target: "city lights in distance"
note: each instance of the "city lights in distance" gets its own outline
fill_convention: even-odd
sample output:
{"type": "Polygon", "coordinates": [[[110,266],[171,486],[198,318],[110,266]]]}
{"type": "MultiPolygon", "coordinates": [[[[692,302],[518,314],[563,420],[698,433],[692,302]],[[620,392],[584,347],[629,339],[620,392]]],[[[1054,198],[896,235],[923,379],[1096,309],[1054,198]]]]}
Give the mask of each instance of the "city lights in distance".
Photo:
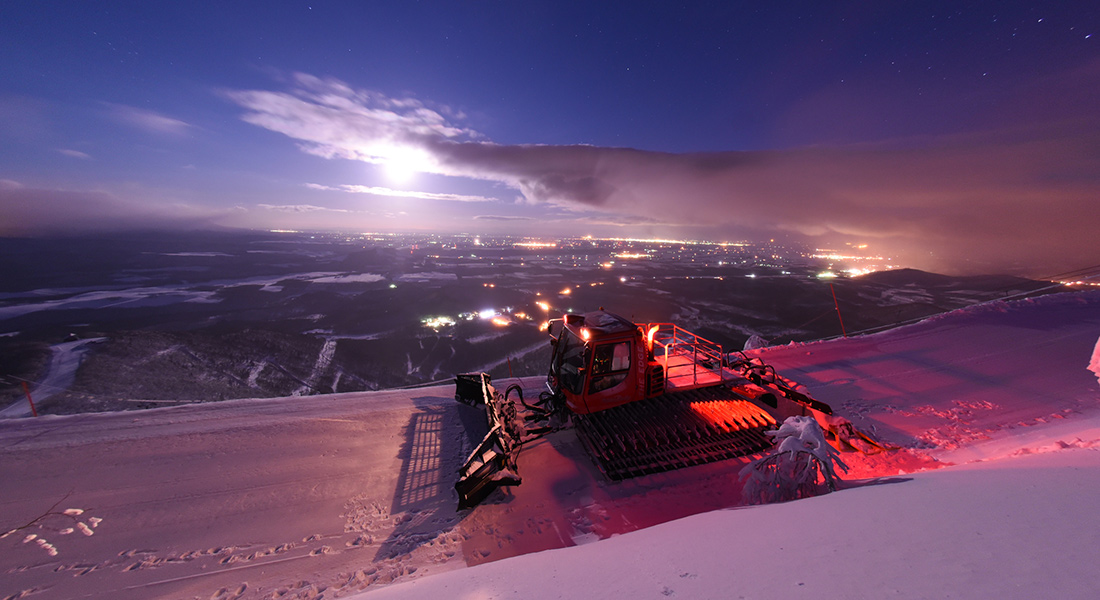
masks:
{"type": "Polygon", "coordinates": [[[811,258],[830,260],[873,260],[880,261],[887,260],[883,257],[860,256],[858,255],[845,255],[830,251],[823,251],[819,250],[817,254],[812,254],[811,258]]]}
{"type": "Polygon", "coordinates": [[[444,327],[453,326],[457,323],[453,318],[444,316],[436,316],[434,317],[428,317],[421,319],[423,325],[434,330],[438,330],[444,327]]]}

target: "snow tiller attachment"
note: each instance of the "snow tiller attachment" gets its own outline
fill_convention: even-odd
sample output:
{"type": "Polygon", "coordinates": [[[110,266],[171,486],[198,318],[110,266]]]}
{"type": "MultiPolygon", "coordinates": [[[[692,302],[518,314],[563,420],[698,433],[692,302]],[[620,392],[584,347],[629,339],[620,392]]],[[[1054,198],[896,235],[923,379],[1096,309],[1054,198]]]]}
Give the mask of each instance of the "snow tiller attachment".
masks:
{"type": "Polygon", "coordinates": [[[456,401],[473,406],[485,406],[490,429],[481,442],[470,455],[459,470],[459,478],[455,486],[459,496],[458,509],[468,508],[477,504],[498,487],[508,485],[519,485],[522,481],[518,474],[516,462],[522,431],[516,420],[516,406],[506,397],[501,395],[490,383],[490,376],[485,373],[460,374],[456,379],[456,401]]]}

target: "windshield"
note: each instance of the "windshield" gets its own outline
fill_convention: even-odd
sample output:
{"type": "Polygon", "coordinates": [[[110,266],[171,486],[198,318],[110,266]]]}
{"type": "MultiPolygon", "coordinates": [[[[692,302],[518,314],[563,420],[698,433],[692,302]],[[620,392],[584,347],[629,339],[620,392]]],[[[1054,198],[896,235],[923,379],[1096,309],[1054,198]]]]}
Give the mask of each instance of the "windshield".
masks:
{"type": "Polygon", "coordinates": [[[567,329],[564,327],[556,345],[553,366],[554,373],[557,377],[561,388],[575,394],[580,394],[583,389],[583,372],[587,356],[585,344],[567,329]]]}

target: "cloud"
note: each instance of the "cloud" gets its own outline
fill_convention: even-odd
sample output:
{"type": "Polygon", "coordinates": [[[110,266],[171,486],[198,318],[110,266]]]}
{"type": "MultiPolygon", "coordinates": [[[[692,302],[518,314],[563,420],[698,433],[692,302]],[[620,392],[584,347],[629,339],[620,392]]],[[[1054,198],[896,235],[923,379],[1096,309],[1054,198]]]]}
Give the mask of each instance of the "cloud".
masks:
{"type": "Polygon", "coordinates": [[[110,192],[37,188],[26,186],[12,180],[0,180],[0,235],[34,235],[54,233],[89,232],[106,232],[140,228],[173,229],[207,228],[232,211],[219,209],[215,210],[179,203],[144,202],[118,196],[110,192]]]}
{"type": "Polygon", "coordinates": [[[532,221],[536,218],[527,216],[497,215],[477,215],[472,218],[476,220],[509,222],[520,221],[532,221]]]}
{"type": "Polygon", "coordinates": [[[496,199],[488,197],[458,194],[395,190],[389,188],[348,184],[337,186],[328,186],[319,184],[309,183],[305,186],[315,190],[330,191],[337,191],[341,192],[393,197],[416,198],[434,200],[440,200],[464,202],[496,202],[496,199]]]}
{"type": "Polygon", "coordinates": [[[148,110],[120,104],[104,103],[108,110],[108,114],[116,121],[132,126],[150,133],[183,136],[190,134],[192,126],[186,122],[148,110]]]}
{"type": "Polygon", "coordinates": [[[305,204],[285,205],[257,204],[257,207],[265,210],[269,210],[281,212],[296,213],[331,212],[342,213],[352,213],[352,211],[341,209],[336,209],[305,204]]]}
{"type": "Polygon", "coordinates": [[[357,91],[340,82],[298,75],[295,89],[288,92],[249,91],[228,93],[247,110],[244,120],[296,139],[307,153],[379,163],[402,153],[415,153],[420,171],[498,182],[520,191],[529,202],[588,210],[601,222],[757,233],[762,237],[792,232],[813,239],[859,239],[914,266],[950,272],[1074,267],[1081,262],[1096,262],[1100,249],[1094,229],[1100,221],[1100,122],[1088,113],[1070,120],[1021,122],[1016,128],[868,144],[783,150],[678,154],[596,146],[496,145],[416,100],[390,98],[373,92],[357,91]]]}
{"type": "Polygon", "coordinates": [[[67,156],[84,160],[90,160],[91,156],[86,153],[80,151],[69,149],[62,148],[57,150],[61,154],[67,156]]]}
{"type": "Polygon", "coordinates": [[[668,225],[677,225],[677,223],[666,220],[659,220],[652,217],[621,214],[603,213],[605,214],[590,214],[569,218],[563,218],[558,220],[570,223],[579,223],[596,226],[628,227],[643,226],[668,225]]]}
{"type": "MultiPolygon", "coordinates": [[[[447,108],[436,111],[415,98],[392,98],[376,92],[354,89],[339,80],[319,78],[304,74],[294,74],[295,88],[288,92],[276,92],[257,90],[224,92],[227,97],[247,110],[242,119],[247,122],[285,135],[299,141],[305,152],[328,158],[344,158],[382,164],[419,147],[427,139],[475,139],[481,136],[476,132],[450,123],[442,113],[461,115],[447,108]]],[[[431,165],[425,164],[421,170],[428,170],[431,165]]]]}

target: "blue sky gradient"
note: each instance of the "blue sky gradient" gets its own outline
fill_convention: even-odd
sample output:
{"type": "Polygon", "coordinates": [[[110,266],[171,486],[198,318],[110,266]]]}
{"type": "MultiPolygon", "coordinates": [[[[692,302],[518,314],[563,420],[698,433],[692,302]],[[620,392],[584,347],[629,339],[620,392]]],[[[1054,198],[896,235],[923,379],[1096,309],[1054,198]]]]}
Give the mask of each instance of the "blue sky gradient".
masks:
{"type": "Polygon", "coordinates": [[[915,266],[950,272],[1013,270],[1042,274],[1100,262],[1095,228],[1100,221],[1100,15],[1093,3],[953,2],[626,3],[262,2],[11,2],[0,8],[0,234],[19,235],[157,227],[227,227],[687,237],[727,240],[784,236],[819,245],[863,244],[915,266]]]}

